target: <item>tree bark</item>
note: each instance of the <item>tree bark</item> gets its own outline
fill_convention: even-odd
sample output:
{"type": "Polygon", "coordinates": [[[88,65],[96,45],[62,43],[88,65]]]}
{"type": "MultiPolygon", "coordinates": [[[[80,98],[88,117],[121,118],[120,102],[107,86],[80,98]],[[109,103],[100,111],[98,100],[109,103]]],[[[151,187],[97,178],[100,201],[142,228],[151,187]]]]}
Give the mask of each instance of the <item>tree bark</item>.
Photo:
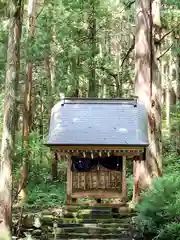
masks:
{"type": "MultiPolygon", "coordinates": [[[[174,97],[175,99],[177,98],[173,96],[173,94],[174,96],[173,91],[174,93],[172,85],[173,81],[173,71],[174,67],[173,60],[173,54],[172,49],[170,49],[169,62],[167,63],[166,72],[166,120],[167,136],[170,137],[171,135],[171,115],[172,105],[175,104],[176,100],[174,101],[174,97]]],[[[174,39],[173,38],[173,33],[169,34],[169,40],[168,38],[169,44],[173,44],[174,39]]]]}
{"type": "MultiPolygon", "coordinates": [[[[160,37],[160,32],[161,28],[160,21],[160,7],[161,3],[160,0],[154,0],[153,4],[151,0],[137,0],[136,3],[137,15],[136,38],[135,44],[136,60],[136,68],[135,91],[136,94],[142,102],[144,102],[148,115],[148,130],[149,146],[147,150],[146,157],[146,163],[143,167],[137,164],[136,169],[136,174],[137,176],[135,185],[142,187],[146,185],[150,185],[152,177],[160,176],[162,174],[161,153],[162,146],[161,133],[161,79],[158,64],[156,58],[157,54],[159,54],[159,46],[155,47],[153,43],[154,37],[160,37]]],[[[135,192],[140,193],[141,189],[135,192]]],[[[137,195],[133,197],[137,200],[137,195]]]]}
{"type": "Polygon", "coordinates": [[[80,60],[79,62],[79,57],[78,55],[75,59],[75,57],[71,59],[72,71],[74,79],[74,83],[72,95],[70,96],[75,97],[79,97],[79,91],[80,93],[79,88],[79,68],[80,60]]]}
{"type": "MultiPolygon", "coordinates": [[[[55,55],[54,57],[56,50],[56,46],[55,48],[54,44],[57,40],[56,39],[56,34],[55,27],[52,23],[51,30],[51,40],[49,44],[48,51],[49,49],[49,55],[45,60],[46,67],[47,71],[48,83],[47,81],[48,94],[49,114],[51,113],[51,110],[53,106],[54,102],[55,87],[56,77],[56,62],[55,55]]],[[[50,14],[53,18],[53,9],[50,9],[50,14]]],[[[54,8],[54,5],[51,7],[54,8]]]]}
{"type": "Polygon", "coordinates": [[[45,60],[46,69],[47,73],[47,81],[48,97],[48,112],[50,115],[54,102],[53,95],[54,91],[53,84],[52,80],[54,80],[53,73],[55,72],[51,69],[52,65],[51,60],[48,56],[45,60]]]}
{"type": "MultiPolygon", "coordinates": [[[[21,170],[21,181],[19,185],[19,191],[18,189],[19,194],[19,198],[23,200],[24,201],[26,201],[27,197],[28,172],[29,168],[28,159],[30,153],[29,150],[29,136],[31,128],[32,120],[32,108],[31,101],[32,93],[33,69],[33,65],[32,60],[31,60],[27,62],[27,76],[25,80],[24,102],[23,123],[23,147],[25,151],[23,158],[23,164],[21,170]]],[[[28,38],[31,39],[34,37],[35,29],[36,0],[29,0],[28,5],[28,24],[27,28],[28,34],[28,38]]]]}
{"type": "Polygon", "coordinates": [[[88,96],[91,97],[97,97],[96,80],[96,73],[95,58],[97,49],[96,42],[96,19],[95,0],[90,0],[90,10],[88,22],[89,22],[89,32],[90,50],[90,56],[89,63],[90,61],[89,68],[89,85],[88,96]]]}
{"type": "Polygon", "coordinates": [[[58,171],[57,167],[59,167],[57,165],[58,159],[56,151],[54,154],[53,152],[52,166],[52,179],[53,181],[57,180],[58,176],[58,171]]]}
{"type": "MultiPolygon", "coordinates": [[[[151,12],[151,0],[136,0],[136,25],[135,48],[135,68],[136,72],[135,77],[135,93],[138,97],[140,101],[144,102],[148,115],[148,130],[150,145],[151,143],[151,97],[151,62],[152,54],[151,56],[152,44],[151,45],[152,37],[152,31],[151,23],[152,19],[151,12]]],[[[137,190],[139,188],[145,185],[149,185],[150,179],[150,174],[148,166],[152,166],[153,164],[148,152],[147,154],[147,158],[146,165],[144,165],[142,169],[141,164],[137,164],[134,162],[135,179],[134,182],[134,193],[133,200],[136,201],[140,197],[135,195],[137,194],[139,195],[141,189],[137,190]]],[[[149,151],[150,153],[150,148],[149,151]]]]}
{"type": "Polygon", "coordinates": [[[165,68],[166,74],[166,81],[165,96],[166,112],[166,125],[168,136],[170,136],[170,86],[169,71],[169,66],[166,66],[166,70],[165,68]]]}
{"type": "Polygon", "coordinates": [[[23,1],[19,0],[20,1],[12,1],[9,7],[10,11],[9,34],[8,40],[7,59],[7,69],[5,79],[5,88],[4,111],[2,141],[1,149],[0,176],[0,237],[1,240],[6,240],[11,239],[11,234],[12,202],[12,164],[13,160],[14,144],[16,124],[15,121],[16,121],[17,91],[19,80],[20,53],[20,44],[22,20],[23,6],[23,1]]]}
{"type": "Polygon", "coordinates": [[[176,93],[177,97],[176,107],[177,123],[177,131],[176,146],[177,153],[180,154],[180,52],[177,56],[177,67],[178,71],[177,78],[177,95],[176,93]]]}
{"type": "Polygon", "coordinates": [[[161,37],[161,19],[160,14],[161,0],[154,0],[152,3],[152,22],[153,32],[152,41],[153,39],[152,46],[152,51],[151,56],[152,54],[151,74],[152,80],[151,78],[152,83],[151,94],[151,115],[154,120],[153,128],[151,128],[151,141],[150,156],[152,164],[151,168],[151,172],[152,176],[156,177],[162,175],[162,135],[161,131],[162,125],[161,127],[162,119],[162,90],[161,75],[160,71],[161,67],[161,60],[157,61],[157,56],[160,56],[161,46],[160,44],[154,44],[155,40],[155,39],[160,41],[161,37]]]}

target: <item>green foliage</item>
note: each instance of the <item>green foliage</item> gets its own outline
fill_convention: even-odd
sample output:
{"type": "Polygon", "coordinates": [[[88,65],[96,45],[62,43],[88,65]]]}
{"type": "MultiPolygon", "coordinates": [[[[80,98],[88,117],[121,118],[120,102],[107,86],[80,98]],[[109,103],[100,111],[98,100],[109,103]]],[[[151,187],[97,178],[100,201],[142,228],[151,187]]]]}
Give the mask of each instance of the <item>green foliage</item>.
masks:
{"type": "Polygon", "coordinates": [[[171,163],[172,160],[172,162],[169,166],[173,166],[173,161],[176,160],[177,156],[176,153],[178,145],[177,140],[178,142],[177,134],[178,136],[178,132],[180,132],[180,106],[178,101],[175,105],[171,105],[170,108],[170,124],[168,129],[167,130],[166,124],[166,120],[165,107],[167,106],[164,106],[162,116],[164,120],[162,122],[163,140],[163,152],[165,159],[165,167],[167,167],[168,166],[166,163],[168,158],[171,163]]]}
{"type": "Polygon", "coordinates": [[[152,188],[142,194],[141,201],[139,205],[137,205],[137,210],[138,214],[136,220],[137,226],[140,231],[143,235],[150,235],[154,236],[154,239],[158,239],[162,240],[169,239],[177,239],[172,236],[180,236],[180,224],[179,226],[180,218],[180,188],[179,190],[180,182],[180,178],[179,174],[180,170],[180,156],[176,153],[172,151],[165,154],[164,166],[165,172],[164,177],[154,180],[152,188]],[[163,237],[167,236],[167,238],[163,237]]]}
{"type": "MultiPolygon", "coordinates": [[[[36,179],[36,181],[37,181],[39,177],[41,178],[43,175],[43,172],[50,168],[50,161],[49,161],[52,157],[47,147],[44,146],[44,141],[40,135],[36,132],[31,132],[29,138],[29,143],[28,148],[23,148],[22,145],[22,133],[17,131],[16,136],[16,145],[15,150],[16,148],[14,159],[14,169],[15,169],[19,170],[19,166],[21,166],[24,155],[25,157],[28,153],[29,166],[33,173],[33,174],[29,176],[36,179]],[[42,176],[38,176],[41,171],[42,175],[42,176]]],[[[44,178],[46,177],[45,175],[44,178]]],[[[41,179],[44,180],[46,179],[41,179]]]]}
{"type": "MultiPolygon", "coordinates": [[[[5,20],[1,22],[0,33],[0,82],[1,86],[4,86],[4,78],[5,68],[6,58],[7,52],[6,54],[7,47],[7,43],[8,41],[7,36],[8,32],[7,31],[8,22],[9,21],[5,20]]],[[[2,91],[1,87],[0,90],[1,91],[2,91]]]]}
{"type": "MultiPolygon", "coordinates": [[[[23,157],[29,151],[29,155],[28,159],[30,171],[29,176],[28,183],[29,181],[28,188],[28,203],[26,203],[32,207],[36,207],[37,208],[58,206],[64,203],[66,195],[66,179],[64,173],[58,171],[60,175],[58,180],[54,183],[51,179],[51,161],[53,157],[49,152],[48,148],[44,146],[44,142],[39,134],[35,132],[31,132],[29,139],[29,149],[22,149],[22,134],[17,132],[16,139],[16,149],[14,163],[14,183],[15,187],[14,191],[16,192],[18,181],[20,178],[20,167],[22,163],[23,157]]],[[[66,170],[66,164],[63,162],[59,162],[58,170],[62,168],[66,170]]]]}
{"type": "MultiPolygon", "coordinates": [[[[175,149],[174,151],[170,151],[164,154],[164,159],[163,166],[165,170],[165,172],[167,175],[176,174],[178,175],[180,171],[180,155],[175,152],[175,149]]],[[[169,144],[172,149],[171,143],[169,144]]]]}
{"type": "Polygon", "coordinates": [[[127,177],[126,182],[127,180],[127,188],[128,192],[127,193],[127,197],[128,201],[131,201],[133,196],[133,174],[131,174],[127,177]]]}
{"type": "Polygon", "coordinates": [[[35,207],[36,208],[42,208],[53,207],[58,206],[59,207],[65,203],[66,193],[66,186],[65,182],[61,182],[59,181],[55,182],[49,181],[43,181],[43,174],[41,174],[42,179],[41,183],[37,184],[36,185],[36,181],[31,181],[29,185],[29,193],[28,200],[27,204],[31,206],[31,208],[35,207]]]}
{"type": "MultiPolygon", "coordinates": [[[[134,69],[134,54],[130,53],[121,66],[123,60],[132,44],[133,40],[135,19],[135,6],[130,4],[129,0],[115,1],[95,1],[89,0],[85,1],[79,0],[74,1],[70,0],[47,0],[44,4],[36,20],[35,38],[27,37],[26,20],[24,17],[21,41],[21,65],[19,93],[22,102],[24,93],[23,91],[24,81],[26,77],[26,67],[27,61],[31,60],[33,64],[33,95],[32,106],[33,124],[31,133],[29,137],[29,145],[27,149],[22,147],[22,124],[20,119],[19,130],[16,137],[16,148],[13,165],[15,186],[17,189],[17,184],[20,177],[20,168],[24,156],[28,154],[28,160],[30,168],[29,181],[29,197],[28,204],[34,206],[38,206],[42,205],[51,206],[62,204],[65,198],[65,184],[66,180],[65,175],[61,174],[61,178],[55,183],[51,181],[51,161],[52,157],[48,149],[43,144],[43,139],[39,132],[40,120],[43,120],[43,135],[47,134],[50,111],[49,101],[52,95],[55,102],[59,99],[59,93],[62,92],[67,96],[73,96],[75,89],[78,88],[80,96],[86,97],[88,92],[89,70],[92,48],[89,37],[89,16],[93,13],[96,19],[97,24],[96,35],[96,44],[97,48],[95,52],[96,80],[99,90],[99,97],[117,97],[121,95],[127,96],[133,93],[134,69]],[[49,95],[49,85],[51,85],[50,75],[45,61],[54,58],[55,79],[52,85],[53,89],[49,95]],[[43,116],[39,110],[41,107],[40,102],[43,101],[43,116]]],[[[137,222],[140,229],[145,232],[155,233],[156,236],[169,236],[170,232],[179,231],[179,225],[174,222],[179,212],[178,206],[180,197],[178,188],[179,180],[178,174],[180,171],[179,157],[174,153],[176,137],[175,133],[171,139],[166,138],[164,141],[165,158],[164,165],[167,175],[163,178],[154,182],[154,187],[142,196],[142,204],[138,206],[138,215],[137,222]],[[175,176],[171,176],[173,172],[175,176]]],[[[178,34],[179,29],[178,25],[180,21],[179,0],[166,0],[162,12],[163,27],[167,30],[175,29],[173,33],[178,34]]],[[[2,87],[0,90],[0,112],[2,113],[4,74],[5,70],[8,31],[6,18],[5,15],[0,27],[0,84],[2,87]]],[[[128,199],[130,200],[132,196],[132,175],[128,175],[128,199]]],[[[179,122],[180,115],[173,116],[172,127],[172,133],[179,122]]],[[[177,54],[179,47],[173,38],[173,53],[177,54]]],[[[5,1],[0,1],[0,7],[8,4],[5,1]]],[[[59,168],[66,168],[65,163],[60,163],[59,168]]],[[[0,131],[2,123],[2,114],[0,116],[0,131]]],[[[22,116],[21,101],[20,108],[20,118],[22,116]]],[[[166,39],[163,40],[168,42],[165,46],[170,44],[166,39]]],[[[167,58],[161,58],[167,62],[167,58]]]]}
{"type": "MultiPolygon", "coordinates": [[[[142,194],[141,199],[141,203],[137,207],[138,215],[136,219],[138,228],[145,234],[148,233],[154,234],[156,236],[162,231],[167,223],[173,223],[180,220],[179,215],[180,217],[180,190],[179,192],[180,179],[179,175],[169,176],[169,175],[154,181],[152,188],[146,192],[142,194]]],[[[163,239],[162,237],[157,239],[163,239]]]]}
{"type": "Polygon", "coordinates": [[[176,8],[180,9],[180,2],[177,0],[165,0],[164,2],[169,6],[172,8],[176,8]]]}
{"type": "Polygon", "coordinates": [[[169,27],[173,28],[171,27],[177,27],[178,30],[178,22],[180,15],[180,4],[178,0],[166,0],[164,6],[164,11],[162,11],[162,15],[163,23],[165,23],[165,26],[169,28],[169,27]]]}
{"type": "Polygon", "coordinates": [[[167,224],[162,228],[161,228],[157,237],[156,238],[156,239],[169,240],[180,240],[180,219],[179,222],[174,222],[167,224]]]}

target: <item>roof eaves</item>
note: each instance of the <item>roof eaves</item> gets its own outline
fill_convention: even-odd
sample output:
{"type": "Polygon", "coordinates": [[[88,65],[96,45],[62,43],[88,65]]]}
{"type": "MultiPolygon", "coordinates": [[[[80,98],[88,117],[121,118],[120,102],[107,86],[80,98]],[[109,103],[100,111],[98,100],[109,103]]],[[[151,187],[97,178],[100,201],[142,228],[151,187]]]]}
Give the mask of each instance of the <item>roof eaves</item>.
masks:
{"type": "Polygon", "coordinates": [[[120,147],[126,147],[124,146],[131,147],[148,147],[149,143],[135,144],[78,144],[76,143],[72,144],[74,143],[69,144],[63,143],[58,144],[50,143],[44,143],[44,145],[49,146],[70,146],[68,147],[75,146],[80,146],[78,147],[83,146],[83,147],[86,146],[90,146],[94,147],[95,146],[101,146],[99,147],[107,146],[105,147],[109,146],[120,147]]]}

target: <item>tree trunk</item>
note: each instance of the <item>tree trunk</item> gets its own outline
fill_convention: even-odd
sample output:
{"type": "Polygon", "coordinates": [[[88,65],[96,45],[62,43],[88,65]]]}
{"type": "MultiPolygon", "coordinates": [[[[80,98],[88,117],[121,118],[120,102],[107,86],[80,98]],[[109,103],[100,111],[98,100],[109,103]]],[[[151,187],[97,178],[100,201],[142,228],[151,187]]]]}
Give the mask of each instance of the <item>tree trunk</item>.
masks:
{"type": "MultiPolygon", "coordinates": [[[[48,112],[51,113],[51,110],[54,104],[55,85],[56,77],[56,62],[55,55],[54,57],[56,50],[56,46],[55,48],[54,44],[57,40],[56,41],[56,36],[55,25],[51,26],[51,41],[49,44],[49,55],[45,60],[46,67],[47,71],[47,76],[48,80],[47,84],[48,92],[48,101],[49,107],[48,112]]],[[[52,17],[53,13],[51,8],[50,14],[52,17]]],[[[53,7],[54,9],[54,6],[53,7]]]]}
{"type": "Polygon", "coordinates": [[[95,64],[96,48],[96,17],[95,4],[95,0],[91,0],[90,3],[90,10],[88,22],[89,22],[89,31],[90,49],[90,56],[89,63],[90,61],[89,68],[89,85],[88,96],[91,97],[95,97],[97,96],[96,81],[96,68],[95,64]]]}
{"type": "MultiPolygon", "coordinates": [[[[154,122],[153,126],[151,129],[151,139],[150,144],[151,142],[150,151],[150,156],[152,164],[151,167],[151,175],[155,177],[163,175],[162,174],[162,135],[161,131],[162,115],[162,92],[161,75],[160,71],[161,67],[161,60],[157,61],[158,55],[159,57],[161,52],[161,48],[160,43],[158,44],[153,44],[152,43],[152,54],[151,52],[152,57],[151,62],[152,60],[151,70],[152,80],[151,78],[152,83],[151,92],[151,115],[152,119],[154,122]]],[[[161,0],[154,0],[152,3],[152,12],[153,34],[153,43],[154,43],[154,40],[159,41],[160,41],[161,37],[161,21],[160,14],[161,0]]]]}
{"type": "Polygon", "coordinates": [[[57,166],[58,160],[57,153],[55,153],[57,152],[53,153],[52,166],[52,179],[53,181],[57,180],[58,176],[58,164],[57,166]]]}
{"type": "Polygon", "coordinates": [[[166,123],[167,133],[169,137],[170,135],[170,85],[169,72],[169,68],[171,67],[167,66],[165,70],[166,72],[166,86],[165,91],[166,89],[165,96],[166,112],[166,123]]]}
{"type": "MultiPolygon", "coordinates": [[[[32,61],[28,61],[27,66],[27,76],[25,80],[24,102],[23,123],[23,147],[25,151],[23,158],[23,164],[21,170],[21,181],[19,185],[19,198],[26,202],[27,196],[28,172],[29,168],[28,159],[30,153],[29,150],[29,145],[28,140],[29,142],[29,136],[31,128],[32,121],[32,108],[31,104],[32,90],[32,83],[33,65],[32,61]]],[[[35,27],[35,18],[36,0],[29,0],[28,5],[28,24],[27,28],[28,32],[28,38],[31,39],[34,37],[35,27]]]]}
{"type": "MultiPolygon", "coordinates": [[[[160,1],[154,1],[152,5],[150,0],[137,0],[137,15],[136,38],[135,44],[136,56],[136,70],[135,89],[135,93],[144,104],[148,113],[148,126],[149,146],[146,155],[146,163],[143,167],[137,164],[136,169],[136,176],[135,188],[139,187],[140,188],[147,185],[147,186],[151,184],[151,178],[162,174],[161,153],[162,146],[161,135],[161,78],[159,73],[158,64],[156,60],[157,54],[159,54],[159,47],[155,48],[153,44],[153,32],[155,37],[160,37],[160,31],[161,27],[160,22],[160,1]]],[[[141,193],[141,189],[135,192],[141,193]]],[[[133,199],[138,199],[135,195],[133,199]]]]}
{"type": "MultiPolygon", "coordinates": [[[[151,47],[152,49],[151,43],[152,39],[151,30],[151,23],[152,19],[151,12],[151,0],[136,0],[136,25],[135,48],[135,66],[136,70],[135,81],[135,93],[138,97],[140,101],[144,102],[146,109],[148,113],[148,130],[150,145],[151,143],[151,86],[151,47]]],[[[149,154],[147,154],[147,161],[145,165],[141,166],[138,162],[134,162],[135,175],[134,178],[134,193],[133,200],[136,201],[140,197],[135,195],[140,193],[140,189],[138,190],[136,189],[146,185],[149,185],[151,181],[150,182],[151,177],[149,172],[147,166],[152,166],[153,164],[149,154]]]]}
{"type": "Polygon", "coordinates": [[[58,41],[56,39],[56,35],[55,26],[53,25],[51,30],[52,36],[52,43],[50,43],[50,53],[49,66],[50,76],[51,92],[51,107],[53,107],[54,101],[55,88],[56,74],[56,60],[54,55],[55,55],[57,49],[56,48],[54,45],[54,42],[58,41]]]}
{"type": "MultiPolygon", "coordinates": [[[[174,66],[173,61],[174,61],[173,57],[173,53],[171,48],[170,51],[169,61],[166,71],[167,69],[166,78],[166,120],[167,136],[170,137],[171,135],[171,113],[172,107],[171,107],[174,101],[173,100],[173,89],[172,85],[173,81],[173,72],[174,66]]],[[[169,37],[169,43],[170,45],[173,44],[174,39],[173,38],[173,34],[170,34],[169,37]]]]}
{"type": "Polygon", "coordinates": [[[79,57],[78,55],[75,59],[75,57],[71,59],[72,71],[74,79],[73,91],[71,96],[74,97],[79,97],[79,57]]]}
{"type": "Polygon", "coordinates": [[[49,57],[48,56],[45,60],[46,69],[47,73],[47,88],[48,94],[47,92],[48,96],[48,114],[51,114],[51,110],[53,106],[54,102],[53,97],[53,92],[51,78],[52,78],[51,73],[52,73],[51,70],[51,66],[49,57]]]}
{"type": "MultiPolygon", "coordinates": [[[[54,42],[56,42],[56,33],[54,24],[51,28],[51,40],[52,40],[49,44],[49,54],[48,58],[45,59],[48,78],[47,87],[48,85],[48,99],[49,107],[48,112],[51,113],[51,110],[54,104],[55,85],[56,77],[56,62],[55,57],[54,55],[56,50],[54,46],[54,42]]],[[[55,180],[57,179],[57,162],[55,158],[52,159],[52,179],[55,180]]],[[[53,14],[51,10],[50,14],[53,14]]],[[[54,9],[54,4],[53,7],[54,9]]]]}
{"type": "Polygon", "coordinates": [[[1,155],[0,178],[0,186],[1,184],[0,193],[0,240],[10,240],[11,236],[12,200],[12,166],[14,146],[15,132],[16,123],[15,122],[16,119],[17,91],[19,80],[20,53],[21,24],[22,23],[23,1],[13,2],[15,1],[11,2],[9,7],[10,11],[9,34],[8,40],[7,59],[7,69],[5,79],[5,91],[4,108],[3,131],[2,136],[1,155]]]}
{"type": "Polygon", "coordinates": [[[177,131],[176,146],[177,153],[180,154],[180,52],[177,56],[177,67],[178,71],[177,78],[177,101],[176,106],[177,122],[177,131]]]}

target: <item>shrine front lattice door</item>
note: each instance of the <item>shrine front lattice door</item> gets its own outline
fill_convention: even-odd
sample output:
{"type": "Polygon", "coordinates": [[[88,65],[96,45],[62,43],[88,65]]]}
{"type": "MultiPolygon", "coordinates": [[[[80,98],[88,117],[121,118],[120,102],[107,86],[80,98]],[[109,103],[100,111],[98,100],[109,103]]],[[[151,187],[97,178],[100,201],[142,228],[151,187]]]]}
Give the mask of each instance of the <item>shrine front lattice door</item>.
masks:
{"type": "Polygon", "coordinates": [[[110,170],[102,166],[97,166],[97,167],[87,172],[73,172],[72,175],[72,192],[85,191],[99,190],[103,190],[108,191],[108,190],[121,192],[122,184],[122,173],[123,172],[119,171],[110,170]]]}

